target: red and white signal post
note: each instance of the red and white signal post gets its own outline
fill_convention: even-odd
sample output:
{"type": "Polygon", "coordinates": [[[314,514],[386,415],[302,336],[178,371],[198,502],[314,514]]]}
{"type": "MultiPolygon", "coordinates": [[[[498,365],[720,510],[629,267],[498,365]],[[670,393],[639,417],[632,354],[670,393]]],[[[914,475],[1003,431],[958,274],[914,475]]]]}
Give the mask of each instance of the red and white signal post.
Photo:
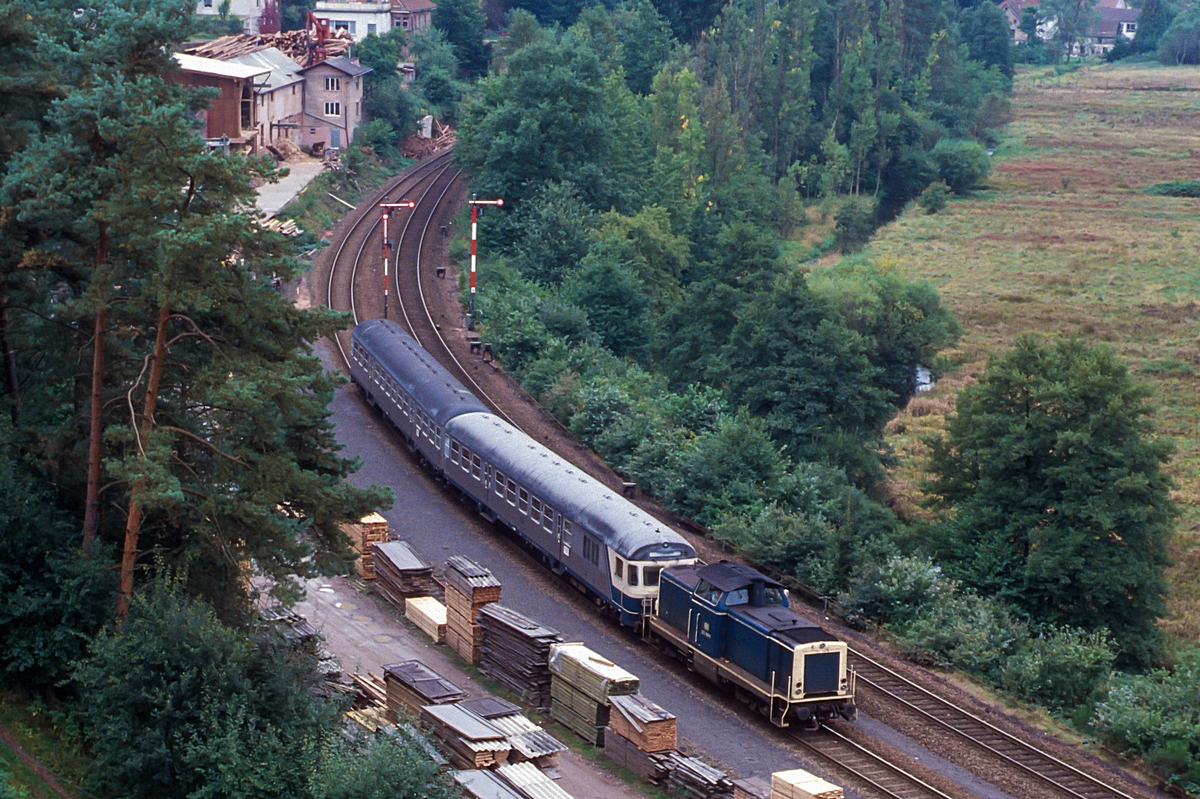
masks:
{"type": "Polygon", "coordinates": [[[384,319],[388,319],[389,271],[389,259],[390,241],[388,235],[388,228],[389,212],[393,209],[405,208],[410,209],[415,208],[415,201],[404,201],[395,203],[380,203],[379,206],[382,210],[382,244],[383,266],[384,296],[384,319]]]}
{"type": "Polygon", "coordinates": [[[471,237],[470,260],[470,291],[468,315],[468,329],[474,329],[474,322],[476,285],[477,222],[478,206],[503,206],[503,199],[489,200],[478,200],[473,198],[467,201],[471,209],[471,237]]]}

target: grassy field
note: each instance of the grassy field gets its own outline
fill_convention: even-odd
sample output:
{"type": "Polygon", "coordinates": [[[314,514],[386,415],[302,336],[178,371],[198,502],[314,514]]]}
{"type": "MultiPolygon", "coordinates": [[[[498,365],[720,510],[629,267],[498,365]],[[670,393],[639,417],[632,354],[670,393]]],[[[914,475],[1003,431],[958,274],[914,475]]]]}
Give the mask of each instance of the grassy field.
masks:
{"type": "Polygon", "coordinates": [[[1148,196],[1139,189],[1156,182],[1200,178],[1200,69],[1116,65],[1091,66],[1059,77],[1044,68],[1022,72],[1016,82],[1013,122],[1006,128],[987,188],[931,217],[914,209],[880,232],[868,251],[881,263],[934,283],[966,331],[957,348],[944,354],[954,367],[933,393],[917,398],[890,426],[890,442],[901,462],[893,474],[898,506],[915,513],[923,451],[920,438],[939,428],[958,390],[982,370],[988,357],[1024,332],[1075,334],[1112,344],[1130,363],[1134,374],[1154,387],[1159,432],[1173,439],[1178,449],[1170,467],[1184,511],[1172,548],[1170,617],[1162,624],[1167,632],[1186,640],[1200,640],[1200,200],[1148,196]]]}

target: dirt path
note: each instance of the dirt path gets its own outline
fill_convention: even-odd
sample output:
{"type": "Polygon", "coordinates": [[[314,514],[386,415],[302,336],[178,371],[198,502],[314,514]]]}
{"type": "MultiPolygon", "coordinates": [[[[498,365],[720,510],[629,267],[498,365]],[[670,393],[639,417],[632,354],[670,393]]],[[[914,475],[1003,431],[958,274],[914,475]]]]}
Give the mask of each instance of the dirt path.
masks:
{"type": "Polygon", "coordinates": [[[77,795],[63,788],[53,773],[43,765],[23,748],[14,734],[2,725],[0,725],[0,740],[12,750],[20,760],[44,782],[46,786],[62,799],[78,799],[77,795]]]}

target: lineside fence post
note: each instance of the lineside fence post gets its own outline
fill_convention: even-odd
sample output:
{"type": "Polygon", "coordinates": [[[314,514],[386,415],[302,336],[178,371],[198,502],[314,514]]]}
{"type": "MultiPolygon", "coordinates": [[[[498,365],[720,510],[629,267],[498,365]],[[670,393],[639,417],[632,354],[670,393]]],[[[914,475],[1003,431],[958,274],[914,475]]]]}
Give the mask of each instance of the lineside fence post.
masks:
{"type": "Polygon", "coordinates": [[[382,240],[384,303],[383,319],[388,319],[389,280],[389,263],[390,241],[388,235],[389,212],[393,209],[406,208],[412,210],[415,206],[415,201],[403,201],[395,203],[384,202],[378,205],[382,210],[382,240]]]}

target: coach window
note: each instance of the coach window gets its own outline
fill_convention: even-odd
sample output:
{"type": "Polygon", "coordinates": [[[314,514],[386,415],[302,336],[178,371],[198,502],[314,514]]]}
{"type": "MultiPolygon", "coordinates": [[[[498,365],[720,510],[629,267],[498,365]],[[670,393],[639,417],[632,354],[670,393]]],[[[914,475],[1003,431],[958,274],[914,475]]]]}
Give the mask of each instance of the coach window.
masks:
{"type": "Polygon", "coordinates": [[[624,580],[624,561],[620,558],[616,558],[614,568],[614,577],[619,580],[624,580]]]}
{"type": "Polygon", "coordinates": [[[482,476],[482,464],[480,458],[477,456],[472,456],[472,475],[476,480],[480,480],[482,476]]]}
{"type": "Polygon", "coordinates": [[[520,513],[528,515],[529,511],[529,495],[525,489],[521,488],[518,493],[518,509],[520,513]]]}
{"type": "Polygon", "coordinates": [[[639,585],[638,574],[638,568],[636,565],[630,564],[628,568],[627,582],[629,586],[636,587],[639,585]]]}
{"type": "Polygon", "coordinates": [[[506,477],[503,472],[497,471],[495,475],[495,492],[498,497],[503,497],[505,492],[506,477]]]}
{"type": "Polygon", "coordinates": [[[516,506],[516,497],[517,487],[515,481],[508,479],[507,482],[507,486],[506,501],[511,505],[516,506]]]}
{"type": "Polygon", "coordinates": [[[472,455],[471,451],[466,446],[462,446],[462,453],[461,466],[463,470],[468,472],[470,471],[472,455]]]}
{"type": "Polygon", "coordinates": [[[545,530],[551,533],[555,532],[555,511],[550,507],[546,505],[543,526],[545,530]]]}
{"type": "Polygon", "coordinates": [[[459,464],[460,460],[460,447],[458,443],[459,442],[451,441],[450,450],[450,459],[452,463],[459,464]]]}
{"type": "Polygon", "coordinates": [[[533,496],[530,501],[531,511],[530,515],[534,523],[540,525],[542,517],[542,505],[540,500],[533,496]]]}

